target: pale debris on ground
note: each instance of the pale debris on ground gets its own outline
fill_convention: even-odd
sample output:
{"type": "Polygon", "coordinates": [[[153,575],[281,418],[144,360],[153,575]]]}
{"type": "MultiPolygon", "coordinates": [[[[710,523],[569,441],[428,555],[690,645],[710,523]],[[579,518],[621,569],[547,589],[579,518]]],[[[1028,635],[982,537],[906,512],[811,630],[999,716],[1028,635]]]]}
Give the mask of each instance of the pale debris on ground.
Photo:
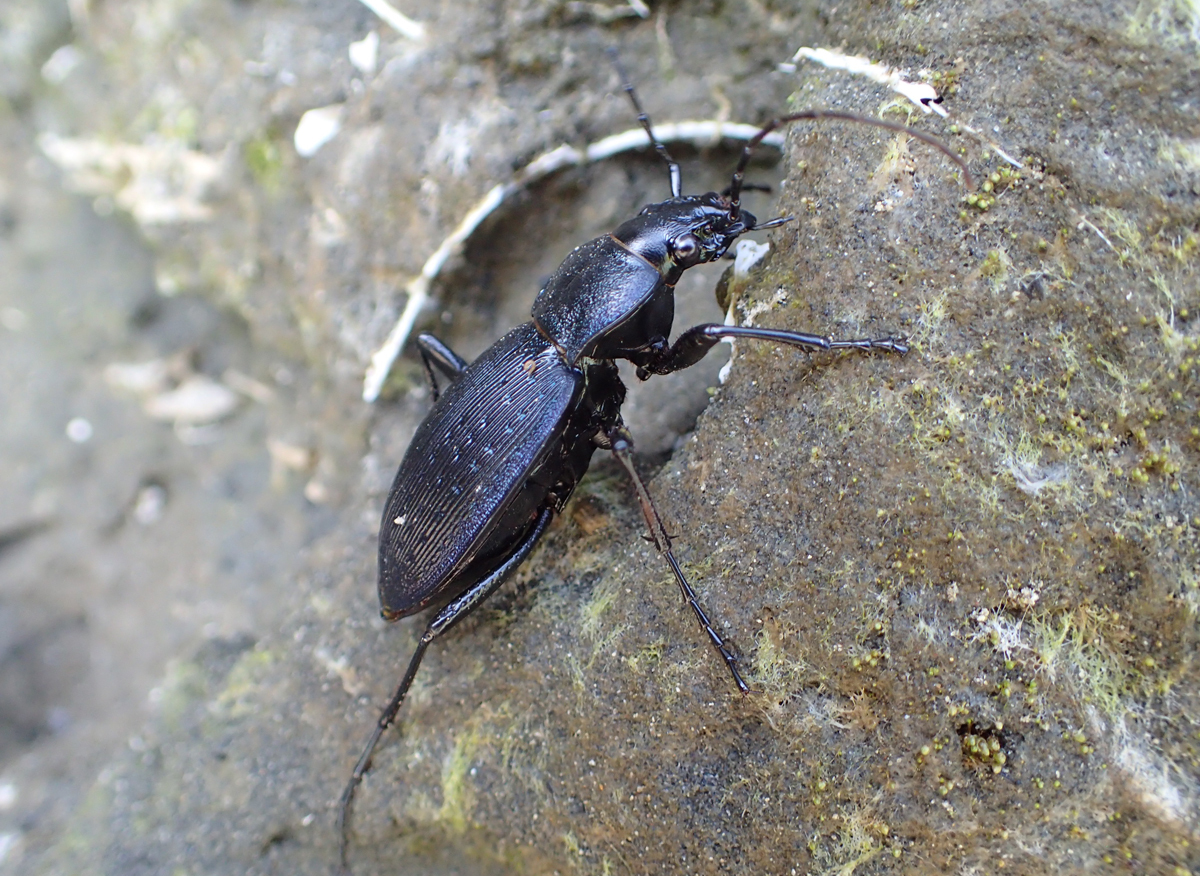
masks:
{"type": "Polygon", "coordinates": [[[160,140],[144,144],[108,143],[93,138],[65,138],[47,132],[38,138],[42,152],[64,171],[68,188],[83,195],[112,198],[112,205],[129,213],[142,226],[163,225],[210,220],[214,210],[205,202],[211,188],[221,174],[221,163],[217,158],[188,148],[177,140],[160,140]]]}

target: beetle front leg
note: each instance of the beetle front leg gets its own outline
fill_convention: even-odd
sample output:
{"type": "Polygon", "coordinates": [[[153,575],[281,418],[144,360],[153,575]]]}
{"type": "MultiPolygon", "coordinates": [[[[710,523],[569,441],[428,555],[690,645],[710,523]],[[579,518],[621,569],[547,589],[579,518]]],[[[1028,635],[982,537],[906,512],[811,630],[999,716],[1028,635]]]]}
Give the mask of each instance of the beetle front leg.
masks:
{"type": "Polygon", "coordinates": [[[384,732],[392,725],[414,679],[428,645],[462,619],[500,587],[529,554],[546,529],[553,515],[552,508],[544,508],[529,532],[508,557],[497,569],[439,610],[424,631],[410,660],[407,670],[388,704],[382,711],[374,729],[358,760],[341,798],[337,827],[339,838],[339,858],[343,872],[348,872],[347,855],[349,839],[349,814],[354,795],[369,768],[373,754],[384,732]]]}
{"type": "Polygon", "coordinates": [[[749,693],[750,689],[740,674],[734,657],[700,605],[696,593],[688,582],[671,549],[671,541],[646,487],[634,466],[632,437],[623,424],[619,423],[606,433],[607,447],[624,467],[634,484],[651,537],[657,549],[666,559],[672,570],[684,599],[707,634],[711,643],[725,662],[739,690],[743,693],[749,693]]]}
{"type": "Polygon", "coordinates": [[[468,363],[454,352],[449,346],[432,334],[423,333],[417,336],[416,343],[426,372],[430,382],[433,400],[437,402],[440,392],[433,370],[434,366],[453,383],[467,367],[468,363]]]}
{"type": "Polygon", "coordinates": [[[836,340],[824,336],[784,330],[713,324],[702,324],[689,329],[682,333],[673,345],[650,362],[637,369],[638,378],[645,380],[652,374],[668,374],[692,366],[701,360],[711,348],[725,338],[743,338],[784,344],[810,350],[825,351],[844,349],[873,350],[903,354],[908,351],[908,345],[896,338],[836,340]]]}

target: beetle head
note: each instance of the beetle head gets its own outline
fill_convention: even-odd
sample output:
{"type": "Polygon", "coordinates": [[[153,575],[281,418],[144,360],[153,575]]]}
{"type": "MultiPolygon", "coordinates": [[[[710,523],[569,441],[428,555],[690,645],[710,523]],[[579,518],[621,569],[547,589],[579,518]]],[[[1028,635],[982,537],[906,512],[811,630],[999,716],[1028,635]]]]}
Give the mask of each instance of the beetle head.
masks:
{"type": "Polygon", "coordinates": [[[670,283],[689,267],[719,259],[739,236],[757,227],[755,216],[741,209],[735,219],[730,201],[722,195],[711,192],[703,195],[679,197],[647,206],[634,218],[625,223],[612,233],[615,238],[656,266],[670,283]]]}

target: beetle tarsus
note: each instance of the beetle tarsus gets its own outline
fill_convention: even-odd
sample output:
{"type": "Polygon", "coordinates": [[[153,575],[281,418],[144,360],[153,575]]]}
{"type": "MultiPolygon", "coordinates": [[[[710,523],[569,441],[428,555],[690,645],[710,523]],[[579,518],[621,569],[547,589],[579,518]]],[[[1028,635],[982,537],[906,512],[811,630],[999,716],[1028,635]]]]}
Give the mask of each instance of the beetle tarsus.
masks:
{"type": "Polygon", "coordinates": [[[830,340],[830,349],[855,349],[865,351],[878,351],[903,355],[907,353],[909,348],[902,338],[885,337],[878,339],[857,339],[840,341],[830,340]]]}

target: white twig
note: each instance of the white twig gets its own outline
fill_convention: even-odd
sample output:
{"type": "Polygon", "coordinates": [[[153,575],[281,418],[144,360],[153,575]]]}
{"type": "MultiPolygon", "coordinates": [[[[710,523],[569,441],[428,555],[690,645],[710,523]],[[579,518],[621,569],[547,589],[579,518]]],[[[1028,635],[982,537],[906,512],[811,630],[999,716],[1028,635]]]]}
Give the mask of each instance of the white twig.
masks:
{"type": "Polygon", "coordinates": [[[384,344],[372,357],[364,379],[363,400],[371,404],[377,399],[385,380],[409,335],[417,317],[429,300],[429,288],[445,264],[485,218],[498,207],[515,189],[513,182],[496,186],[467,215],[458,226],[426,261],[420,274],[406,286],[407,301],[404,309],[384,344]]]}
{"type": "Polygon", "coordinates": [[[904,79],[899,71],[880,63],[873,63],[866,57],[845,55],[832,50],[801,47],[793,57],[789,66],[793,72],[797,63],[802,57],[832,69],[838,69],[868,78],[891,89],[912,102],[926,114],[934,112],[945,118],[948,114],[939,104],[941,100],[933,87],[927,83],[913,82],[904,79]]]}
{"type": "Polygon", "coordinates": [[[1086,228],[1094,232],[1105,244],[1112,252],[1117,253],[1116,249],[1108,237],[1095,225],[1082,214],[1076,212],[1075,215],[1078,220],[1077,229],[1082,230],[1086,228]]]}
{"type": "MultiPolygon", "coordinates": [[[[874,63],[865,57],[845,55],[832,50],[801,47],[789,62],[779,65],[786,72],[796,72],[796,62],[803,58],[816,62],[826,67],[864,76],[891,89],[916,105],[927,114],[932,112],[949,119],[949,113],[940,105],[941,99],[934,88],[927,83],[909,81],[904,79],[899,71],[880,63],[874,63]]],[[[983,142],[1003,160],[1018,168],[1024,168],[1023,164],[1008,153],[980,130],[962,122],[958,122],[960,127],[983,142]]]]}
{"type": "MultiPolygon", "coordinates": [[[[421,271],[406,287],[407,299],[404,309],[383,345],[372,356],[364,378],[363,400],[371,404],[377,399],[394,363],[406,341],[420,312],[429,302],[432,283],[452,256],[458,251],[485,219],[513,194],[533,183],[565,167],[585,165],[628,151],[648,147],[645,130],[636,128],[610,136],[579,150],[565,143],[537,157],[517,173],[511,181],[493,187],[442,242],[426,261],[421,271]]],[[[702,147],[725,138],[748,141],[761,130],[754,125],[713,121],[684,121],[654,126],[654,134],[662,143],[691,142],[702,147]]],[[[784,142],[783,133],[773,132],[762,139],[763,144],[781,148],[784,142]]]]}
{"type": "Polygon", "coordinates": [[[382,20],[403,36],[416,41],[424,39],[425,35],[425,26],[401,13],[385,0],[360,0],[361,3],[373,12],[382,20]]]}
{"type": "Polygon", "coordinates": [[[1012,157],[995,142],[983,136],[981,132],[968,125],[963,124],[963,128],[969,132],[980,137],[996,152],[998,156],[1011,165],[1019,169],[1025,167],[1020,161],[1012,157]]]}

